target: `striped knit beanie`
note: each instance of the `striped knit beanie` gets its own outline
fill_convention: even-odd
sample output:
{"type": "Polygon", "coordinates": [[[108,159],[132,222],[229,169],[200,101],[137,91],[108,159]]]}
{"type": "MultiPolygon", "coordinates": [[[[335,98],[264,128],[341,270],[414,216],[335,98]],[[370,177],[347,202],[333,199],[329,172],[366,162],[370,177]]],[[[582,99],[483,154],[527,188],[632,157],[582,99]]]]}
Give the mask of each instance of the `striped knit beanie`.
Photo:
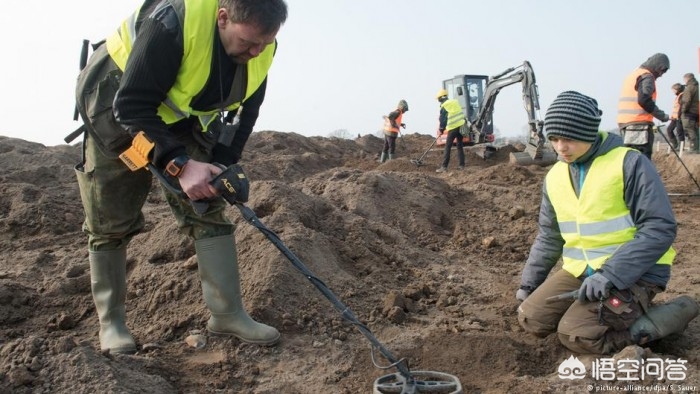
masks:
{"type": "Polygon", "coordinates": [[[565,91],[557,96],[548,109],[545,116],[544,123],[544,132],[547,139],[551,136],[558,136],[564,138],[590,143],[595,142],[601,120],[602,111],[598,107],[597,101],[592,98],[575,91],[565,91]]]}

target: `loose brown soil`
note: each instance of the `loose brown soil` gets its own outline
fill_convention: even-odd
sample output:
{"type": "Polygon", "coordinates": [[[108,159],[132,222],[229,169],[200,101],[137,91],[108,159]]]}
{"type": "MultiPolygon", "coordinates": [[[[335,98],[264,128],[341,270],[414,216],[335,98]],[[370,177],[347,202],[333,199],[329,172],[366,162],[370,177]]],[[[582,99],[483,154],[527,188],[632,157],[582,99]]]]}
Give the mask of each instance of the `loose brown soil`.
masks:
{"type": "MultiPolygon", "coordinates": [[[[466,171],[457,171],[454,152],[450,172],[436,175],[442,154],[440,148],[426,153],[421,167],[411,163],[430,147],[433,137],[413,134],[399,139],[396,160],[381,164],[376,161],[383,141],[373,135],[347,140],[265,131],[252,134],[242,163],[252,183],[248,205],[396,357],[408,358],[411,370],[437,371],[455,375],[468,393],[585,392],[591,378],[575,381],[559,379],[556,368],[571,355],[551,336],[542,340],[525,334],[517,324],[515,295],[522,267],[535,235],[542,180],[548,167],[520,167],[509,164],[510,145],[486,161],[469,149],[466,171]]],[[[4,393],[371,393],[374,379],[397,370],[376,368],[372,363],[370,343],[354,325],[348,324],[333,306],[257,229],[247,224],[233,207],[228,214],[235,221],[244,301],[251,315],[280,329],[283,339],[277,347],[265,348],[244,344],[235,339],[208,337],[206,346],[197,350],[184,341],[190,334],[206,334],[207,311],[203,303],[192,242],[180,234],[156,184],[144,209],[147,227],[129,246],[127,320],[140,348],[134,356],[101,354],[97,337],[98,323],[91,296],[85,235],[81,231],[83,215],[73,167],[81,158],[78,146],[47,146],[0,136],[0,390],[4,393]]],[[[700,300],[700,246],[700,198],[674,195],[672,201],[679,225],[673,277],[660,302],[684,293],[700,300]]],[[[687,378],[682,383],[700,389],[700,322],[697,318],[685,332],[652,344],[645,356],[687,360],[687,378]]],[[[666,154],[665,148],[653,158],[670,193],[693,194],[700,190],[675,156],[666,154]]],[[[682,158],[696,179],[700,177],[700,158],[688,154],[682,158]]],[[[389,364],[375,352],[377,364],[389,364]]]]}

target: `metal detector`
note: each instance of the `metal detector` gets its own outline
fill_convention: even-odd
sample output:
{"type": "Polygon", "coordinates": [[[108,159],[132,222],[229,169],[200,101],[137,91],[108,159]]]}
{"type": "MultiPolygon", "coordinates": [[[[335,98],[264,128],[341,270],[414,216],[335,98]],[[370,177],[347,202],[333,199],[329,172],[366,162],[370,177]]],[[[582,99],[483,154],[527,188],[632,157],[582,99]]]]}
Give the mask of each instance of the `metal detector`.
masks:
{"type": "MultiPolygon", "coordinates": [[[[292,263],[293,267],[303,274],[333,305],[343,318],[357,328],[371,343],[371,358],[374,365],[378,368],[383,369],[396,368],[398,372],[383,376],[375,380],[373,386],[373,394],[385,394],[396,393],[407,394],[430,393],[463,394],[462,387],[458,378],[449,374],[431,371],[409,371],[408,362],[405,358],[396,359],[388,349],[384,347],[365,325],[358,320],[352,311],[337,298],[326,285],[307,268],[295,254],[288,249],[277,235],[263,224],[257,217],[253,210],[243,204],[247,201],[247,186],[245,193],[237,198],[237,194],[231,190],[221,190],[225,200],[239,209],[244,219],[256,228],[292,263]],[[379,366],[375,360],[374,353],[376,348],[390,364],[386,366],[379,366]]],[[[147,167],[168,190],[184,198],[184,193],[175,186],[171,184],[159,170],[149,163],[147,167]]],[[[248,181],[239,165],[235,164],[225,169],[224,173],[229,171],[231,179],[248,181]]],[[[204,201],[191,201],[196,213],[201,214],[206,212],[208,203],[204,201]]],[[[211,184],[215,186],[228,184],[224,178],[224,182],[215,182],[216,178],[211,184]]]]}
{"type": "MultiPolygon", "coordinates": [[[[700,191],[700,185],[686,165],[680,156],[677,151],[669,141],[661,128],[666,126],[664,125],[654,125],[654,127],[662,137],[669,146],[690,177],[698,188],[700,191]]],[[[675,193],[669,193],[670,196],[700,196],[700,193],[685,194],[675,193]]]]}
{"type": "Polygon", "coordinates": [[[437,142],[437,138],[435,138],[435,139],[426,151],[422,154],[420,158],[416,159],[412,159],[410,160],[411,162],[412,163],[419,167],[423,164],[423,159],[436,143],[437,142]]]}
{"type": "Polygon", "coordinates": [[[384,347],[371,332],[368,327],[361,323],[349,308],[340,301],[322,281],[311,272],[284,244],[276,234],[259,221],[253,210],[237,201],[234,205],[239,209],[244,219],[259,230],[293,265],[302,274],[329,300],[344,319],[356,327],[372,344],[372,361],[375,366],[381,369],[396,368],[399,372],[379,377],[373,384],[374,394],[399,393],[403,394],[424,393],[442,393],[459,394],[463,393],[461,384],[455,376],[445,373],[430,371],[409,371],[407,359],[396,359],[389,350],[384,347]],[[376,348],[391,365],[385,366],[379,366],[374,359],[374,352],[376,348]]]}

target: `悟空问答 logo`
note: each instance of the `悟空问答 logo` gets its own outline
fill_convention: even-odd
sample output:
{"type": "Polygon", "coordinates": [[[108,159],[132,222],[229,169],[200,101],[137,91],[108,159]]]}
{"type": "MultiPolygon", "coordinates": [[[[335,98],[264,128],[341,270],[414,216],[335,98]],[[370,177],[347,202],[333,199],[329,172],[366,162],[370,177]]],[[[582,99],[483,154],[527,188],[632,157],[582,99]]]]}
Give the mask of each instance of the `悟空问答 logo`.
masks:
{"type": "Polygon", "coordinates": [[[567,359],[560,364],[558,368],[559,378],[564,379],[568,379],[572,380],[584,378],[586,373],[586,369],[583,363],[578,360],[579,359],[572,355],[567,359]]]}

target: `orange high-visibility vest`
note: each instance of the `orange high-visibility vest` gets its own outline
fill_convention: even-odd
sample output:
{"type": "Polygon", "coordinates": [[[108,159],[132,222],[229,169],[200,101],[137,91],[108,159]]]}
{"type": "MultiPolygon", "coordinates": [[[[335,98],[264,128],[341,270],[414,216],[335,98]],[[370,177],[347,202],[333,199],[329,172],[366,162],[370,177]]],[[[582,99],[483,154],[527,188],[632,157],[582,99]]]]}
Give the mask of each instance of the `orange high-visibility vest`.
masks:
{"type": "MultiPolygon", "coordinates": [[[[652,72],[643,68],[639,68],[634,71],[624,80],[618,104],[618,109],[617,124],[653,122],[653,115],[644,110],[638,103],[638,93],[635,86],[639,77],[652,72]]],[[[651,98],[656,101],[656,87],[651,98]]]]}
{"type": "Polygon", "coordinates": [[[674,103],[670,117],[670,119],[678,120],[679,119],[680,111],[680,102],[681,94],[677,94],[674,100],[674,103]]]}
{"type": "Polygon", "coordinates": [[[388,116],[384,116],[384,134],[386,135],[397,136],[400,131],[399,128],[401,124],[403,113],[400,109],[399,111],[399,115],[396,119],[395,122],[397,126],[393,126],[391,121],[388,116]]]}

